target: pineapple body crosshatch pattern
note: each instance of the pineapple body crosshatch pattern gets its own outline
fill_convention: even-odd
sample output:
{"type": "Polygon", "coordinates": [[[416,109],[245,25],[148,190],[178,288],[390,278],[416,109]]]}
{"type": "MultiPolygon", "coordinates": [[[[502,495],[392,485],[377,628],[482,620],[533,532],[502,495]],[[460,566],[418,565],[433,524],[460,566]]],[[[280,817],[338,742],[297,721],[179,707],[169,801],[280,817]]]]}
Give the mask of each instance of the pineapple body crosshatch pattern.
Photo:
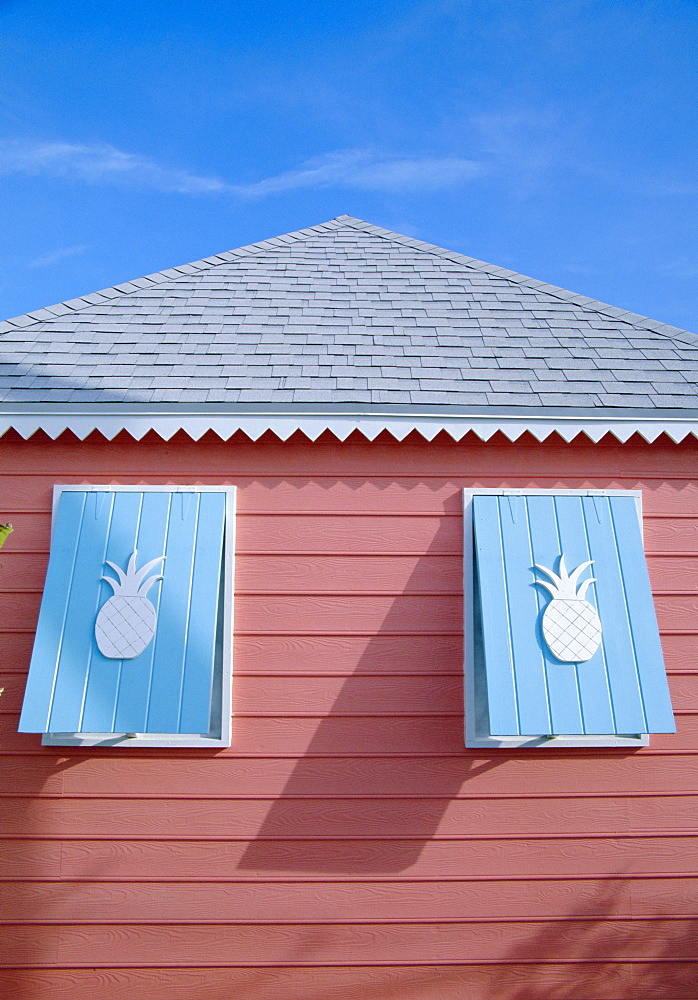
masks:
{"type": "Polygon", "coordinates": [[[465,742],[468,747],[540,747],[647,746],[650,733],[676,731],[642,541],[641,491],[615,490],[473,489],[464,491],[464,520],[465,742]]]}
{"type": "Polygon", "coordinates": [[[229,746],[231,741],[232,601],[235,518],[235,488],[220,486],[55,486],[50,556],[19,730],[41,733],[44,745],[149,746],[229,746]]]}
{"type": "Polygon", "coordinates": [[[547,574],[549,580],[537,579],[537,584],[547,589],[553,599],[545,608],[541,622],[542,631],[547,647],[554,656],[562,662],[578,663],[588,661],[597,650],[601,642],[602,628],[597,611],[586,599],[586,592],[589,586],[596,581],[596,577],[587,577],[578,585],[579,576],[594,563],[589,559],[568,573],[565,562],[565,556],[562,552],[558,561],[558,574],[543,566],[533,566],[535,570],[547,574]]]}
{"type": "Polygon", "coordinates": [[[100,609],[95,624],[95,636],[99,652],[108,659],[133,659],[142,653],[153,640],[157,624],[157,611],[147,595],[153,584],[162,579],[164,574],[151,575],[151,571],[166,559],[164,555],[151,560],[137,570],[136,565],[138,552],[134,550],[130,557],[125,571],[117,564],[107,560],[106,564],[117,574],[117,578],[103,575],[101,579],[107,582],[113,589],[113,594],[100,609]]]}

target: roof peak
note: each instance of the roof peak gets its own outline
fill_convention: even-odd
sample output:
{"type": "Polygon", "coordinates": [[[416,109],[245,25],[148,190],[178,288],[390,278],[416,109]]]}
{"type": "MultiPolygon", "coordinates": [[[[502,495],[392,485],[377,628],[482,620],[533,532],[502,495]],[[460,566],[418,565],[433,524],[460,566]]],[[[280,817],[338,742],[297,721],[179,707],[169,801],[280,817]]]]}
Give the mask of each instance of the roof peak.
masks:
{"type": "Polygon", "coordinates": [[[190,277],[194,273],[278,248],[332,233],[345,227],[459,264],[476,271],[545,293],[586,310],[623,321],[636,328],[648,330],[668,338],[696,345],[696,334],[614,306],[499,266],[373,224],[345,213],[325,222],[269,238],[134,279],[81,296],[38,309],[0,322],[0,335],[11,330],[24,329],[36,323],[42,323],[98,305],[164,282],[190,277]]]}

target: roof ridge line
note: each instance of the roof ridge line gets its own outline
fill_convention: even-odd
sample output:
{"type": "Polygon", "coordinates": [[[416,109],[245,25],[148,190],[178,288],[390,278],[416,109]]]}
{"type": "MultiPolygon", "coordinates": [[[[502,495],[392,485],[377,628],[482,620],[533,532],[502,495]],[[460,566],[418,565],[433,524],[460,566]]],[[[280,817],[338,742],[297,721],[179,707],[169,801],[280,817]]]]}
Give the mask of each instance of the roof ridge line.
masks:
{"type": "Polygon", "coordinates": [[[191,273],[210,267],[220,266],[233,260],[263,252],[268,249],[275,249],[288,243],[304,241],[320,234],[342,228],[339,219],[347,219],[352,217],[344,216],[308,227],[273,237],[217,254],[153,273],[71,299],[63,301],[0,321],[0,336],[12,330],[25,329],[37,323],[50,321],[66,315],[78,313],[82,310],[157,284],[163,281],[188,277],[191,273]]]}
{"type": "Polygon", "coordinates": [[[422,252],[429,253],[473,268],[495,277],[507,279],[526,287],[531,287],[578,306],[587,311],[600,313],[627,323],[637,329],[647,329],[673,340],[679,340],[695,347],[697,335],[690,331],[657,321],[643,315],[631,312],[538,279],[447,249],[368,223],[363,220],[348,215],[338,217],[337,221],[363,232],[411,247],[422,252]]]}
{"type": "Polygon", "coordinates": [[[37,323],[49,322],[62,316],[73,314],[167,280],[178,280],[209,267],[215,267],[291,243],[299,242],[346,227],[464,265],[492,276],[512,281],[520,285],[536,289],[573,304],[587,311],[598,313],[627,323],[636,329],[645,329],[671,340],[677,340],[695,347],[697,334],[611,305],[511,270],[374,225],[356,217],[345,214],[323,223],[259,241],[144,276],[0,321],[0,336],[13,330],[25,329],[37,323]]]}

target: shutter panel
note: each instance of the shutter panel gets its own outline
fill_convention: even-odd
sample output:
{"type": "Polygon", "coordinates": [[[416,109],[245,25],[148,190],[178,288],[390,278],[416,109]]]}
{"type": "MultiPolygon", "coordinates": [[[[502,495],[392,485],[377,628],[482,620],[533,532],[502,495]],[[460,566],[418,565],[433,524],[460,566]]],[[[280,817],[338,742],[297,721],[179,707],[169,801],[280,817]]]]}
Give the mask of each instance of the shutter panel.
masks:
{"type": "MultiPolygon", "coordinates": [[[[612,735],[675,731],[635,500],[632,496],[532,493],[473,496],[473,514],[476,582],[491,736],[612,735]],[[558,560],[563,553],[568,573],[589,560],[594,564],[578,576],[577,587],[591,575],[595,578],[582,599],[597,612],[602,626],[601,643],[587,660],[567,662],[556,657],[543,634],[543,617],[555,598],[535,582],[551,579],[534,566],[542,566],[562,575],[558,560]]],[[[545,620],[561,622],[560,600],[545,620]]],[[[589,634],[589,623],[569,626],[571,633],[589,634]]]]}
{"type": "Polygon", "coordinates": [[[212,692],[220,627],[220,606],[226,503],[225,491],[105,490],[63,490],[59,499],[47,576],[19,731],[77,733],[208,734],[211,727],[212,692]],[[132,552],[137,551],[135,570],[163,557],[140,582],[162,575],[162,580],[155,580],[147,592],[155,622],[145,614],[145,625],[136,623],[150,641],[133,658],[104,655],[96,643],[95,622],[109,601],[113,600],[115,642],[122,643],[126,628],[119,616],[122,612],[131,622],[133,613],[102,576],[117,578],[107,560],[126,571],[132,552]]]}

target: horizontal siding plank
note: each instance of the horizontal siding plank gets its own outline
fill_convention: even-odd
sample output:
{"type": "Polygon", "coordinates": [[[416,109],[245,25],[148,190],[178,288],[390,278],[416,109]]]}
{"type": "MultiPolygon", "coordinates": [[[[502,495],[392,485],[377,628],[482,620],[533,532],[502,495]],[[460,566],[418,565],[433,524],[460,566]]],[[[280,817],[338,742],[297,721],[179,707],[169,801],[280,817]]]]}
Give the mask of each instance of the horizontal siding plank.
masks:
{"type": "MultiPolygon", "coordinates": [[[[456,673],[462,670],[463,648],[462,637],[445,635],[415,636],[386,636],[378,634],[371,636],[235,636],[234,641],[235,675],[247,673],[267,676],[308,674],[345,675],[359,671],[369,673],[456,673]]],[[[27,673],[33,644],[33,633],[0,633],[0,662],[4,669],[27,673]]],[[[678,663],[683,664],[688,653],[685,647],[693,645],[693,640],[684,641],[686,637],[668,637],[665,646],[671,643],[679,644],[678,663]]]]}
{"type": "Polygon", "coordinates": [[[287,553],[374,554],[378,553],[448,555],[459,555],[462,551],[462,521],[460,517],[420,517],[388,514],[380,516],[340,515],[321,516],[300,514],[288,515],[246,515],[239,512],[237,520],[237,549],[240,554],[261,553],[280,554],[287,553]]]}
{"type": "Polygon", "coordinates": [[[38,619],[41,600],[41,592],[7,593],[3,595],[2,600],[3,616],[6,616],[6,620],[3,624],[3,629],[10,634],[16,630],[24,633],[35,630],[38,619]]]}
{"type": "Polygon", "coordinates": [[[60,841],[53,840],[45,841],[24,838],[16,839],[8,838],[0,841],[0,879],[45,879],[57,881],[61,878],[61,866],[62,846],[60,841]]]}
{"type": "Polygon", "coordinates": [[[698,591],[698,553],[694,554],[670,555],[663,556],[649,555],[647,560],[650,579],[653,591],[679,591],[686,593],[698,591]]]}
{"type": "Polygon", "coordinates": [[[630,877],[634,875],[679,875],[694,872],[698,863],[698,836],[633,836],[624,832],[622,836],[505,839],[461,838],[415,842],[397,836],[387,840],[322,841],[272,840],[251,844],[224,838],[216,840],[173,840],[165,828],[153,839],[94,840],[81,837],[64,841],[40,839],[33,831],[30,839],[2,838],[0,856],[0,872],[3,879],[51,878],[59,863],[63,879],[108,879],[114,881],[228,881],[232,882],[345,880],[398,878],[404,881],[432,879],[435,884],[468,878],[511,879],[525,877],[630,877]]]}
{"type": "Polygon", "coordinates": [[[6,713],[0,712],[0,753],[10,755],[33,752],[43,757],[46,751],[41,747],[41,737],[35,734],[18,733],[19,713],[6,713]]]}
{"type": "MultiPolygon", "coordinates": [[[[463,683],[461,677],[415,676],[373,677],[361,675],[347,678],[295,677],[277,677],[272,685],[266,677],[236,677],[233,690],[233,713],[280,717],[306,716],[310,713],[321,715],[423,715],[463,713],[463,683]]],[[[0,711],[20,712],[26,681],[19,675],[0,676],[0,687],[5,682],[5,691],[0,702],[0,711]]]]}
{"type": "Polygon", "coordinates": [[[12,523],[14,529],[7,542],[7,554],[14,554],[18,552],[40,554],[47,560],[50,544],[51,518],[51,509],[49,504],[46,510],[40,513],[29,513],[22,511],[15,512],[3,507],[3,517],[12,523]]]}
{"type": "MultiPolygon", "coordinates": [[[[462,559],[457,555],[425,556],[354,556],[308,555],[300,553],[296,555],[277,556],[272,554],[239,556],[236,567],[236,591],[241,592],[301,593],[316,591],[329,593],[362,592],[408,593],[413,592],[447,593],[462,592],[462,559]]],[[[3,549],[3,572],[0,576],[0,593],[42,589],[47,565],[46,553],[15,553],[8,557],[3,549]]]]}
{"type": "Polygon", "coordinates": [[[18,552],[8,551],[7,546],[3,546],[2,571],[0,575],[0,593],[6,593],[16,591],[35,590],[43,588],[48,562],[48,552],[18,552]]]}
{"type": "MultiPolygon", "coordinates": [[[[635,476],[623,478],[605,476],[580,479],[576,469],[574,478],[538,474],[537,478],[502,476],[502,451],[486,445],[496,456],[490,475],[483,477],[472,470],[468,476],[450,474],[443,466],[412,476],[402,470],[398,476],[379,467],[367,474],[351,473],[341,459],[334,475],[317,474],[309,481],[308,470],[298,463],[297,473],[278,478],[271,469],[269,475],[230,475],[229,463],[224,475],[208,471],[202,475],[203,464],[200,453],[194,456],[189,471],[175,476],[153,476],[153,467],[142,467],[135,476],[119,475],[119,482],[138,484],[146,479],[154,483],[196,482],[212,485],[237,485],[245,511],[252,513],[316,513],[330,511],[341,513],[360,512],[451,513],[460,511],[459,493],[465,487],[563,488],[632,489],[642,486],[635,476]]],[[[647,463],[648,478],[644,485],[643,508],[646,516],[669,511],[698,517],[698,489],[695,483],[695,459],[684,453],[684,479],[666,469],[666,474],[653,472],[647,463]],[[657,474],[667,481],[654,482],[657,474]]],[[[50,510],[53,483],[78,483],[86,482],[85,476],[66,474],[65,469],[74,463],[64,461],[54,473],[7,472],[3,476],[3,508],[8,511],[31,510],[50,510]]],[[[112,473],[96,472],[100,465],[84,469],[92,482],[115,482],[112,473]]],[[[528,449],[527,461],[535,462],[542,448],[528,449]]],[[[555,449],[556,468],[564,461],[562,451],[555,449]]],[[[592,450],[588,454],[593,464],[598,465],[597,455],[592,450]]],[[[520,448],[509,453],[520,455],[520,448]]]]}
{"type": "Polygon", "coordinates": [[[3,630],[0,634],[0,664],[4,672],[19,672],[25,675],[28,671],[34,640],[34,631],[20,632],[8,632],[3,630]]]}
{"type": "MultiPolygon", "coordinates": [[[[466,797],[481,795],[544,795],[557,794],[602,795],[698,792],[698,757],[669,759],[641,754],[607,758],[559,756],[551,759],[513,757],[492,768],[491,756],[467,754],[444,758],[380,758],[240,759],[220,756],[213,761],[192,760],[180,753],[174,765],[171,757],[123,760],[107,756],[76,761],[71,768],[58,763],[49,766],[61,769],[64,793],[70,796],[141,796],[146,799],[179,795],[235,797],[250,795],[276,797],[282,795],[333,797],[337,796],[366,795],[391,797],[410,795],[466,797]]],[[[29,777],[37,766],[32,757],[8,758],[7,790],[29,777]]]]}
{"type": "Polygon", "coordinates": [[[271,595],[266,597],[238,596],[235,609],[236,631],[244,633],[285,634],[311,633],[372,634],[381,631],[400,634],[457,632],[462,630],[462,599],[454,595],[385,597],[381,596],[360,596],[332,597],[271,595]]]}
{"type": "MultiPolygon", "coordinates": [[[[52,491],[56,478],[48,474],[13,473],[11,461],[8,471],[8,465],[3,466],[2,488],[3,502],[3,511],[51,510],[52,491]]],[[[0,453],[4,458],[4,448],[0,453]]]]}
{"type": "Polygon", "coordinates": [[[686,674],[669,675],[669,685],[673,707],[677,711],[683,711],[698,712],[698,673],[686,673],[686,674]]]}
{"type": "MultiPolygon", "coordinates": [[[[361,515],[352,513],[323,515],[311,514],[243,514],[239,507],[237,551],[241,554],[344,554],[455,555],[462,553],[462,518],[458,515],[449,516],[402,514],[361,515]]],[[[662,553],[682,556],[698,554],[698,518],[645,516],[643,526],[645,548],[649,556],[662,553]]],[[[51,517],[48,509],[43,513],[8,512],[4,515],[13,523],[15,529],[7,544],[7,554],[32,554],[46,556],[49,550],[51,517]]]]}
{"type": "MultiPolygon", "coordinates": [[[[376,634],[371,636],[288,636],[256,635],[236,636],[234,642],[235,678],[247,673],[267,677],[310,675],[395,674],[414,673],[426,676],[433,673],[458,673],[462,671],[463,641],[460,635],[397,636],[376,634]]],[[[667,669],[670,673],[691,671],[698,674],[698,646],[694,635],[664,634],[661,639],[667,669]]],[[[33,633],[0,633],[0,662],[4,671],[26,675],[33,645],[33,633]]]]}
{"type": "Polygon", "coordinates": [[[236,678],[242,673],[273,676],[320,674],[327,675],[337,674],[372,673],[387,674],[418,673],[426,676],[431,673],[462,672],[463,642],[461,635],[397,636],[376,634],[371,636],[295,636],[251,635],[235,637],[234,648],[236,678]]]}
{"type": "Polygon", "coordinates": [[[185,751],[137,756],[95,751],[95,756],[83,757],[70,750],[68,758],[58,754],[5,756],[0,774],[0,794],[13,796],[24,795],[119,798],[173,798],[318,797],[323,798],[361,796],[396,798],[408,796],[461,798],[509,796],[513,798],[557,795],[602,796],[698,793],[698,757],[665,757],[643,753],[618,757],[556,755],[552,754],[508,758],[493,768],[491,758],[473,753],[449,757],[388,757],[261,759],[220,756],[212,760],[191,759],[185,751]]]}
{"type": "Polygon", "coordinates": [[[22,673],[17,672],[11,673],[7,673],[3,670],[0,674],[0,713],[20,713],[26,682],[26,676],[22,673]]]}
{"type": "Polygon", "coordinates": [[[698,596],[682,596],[655,596],[654,601],[660,631],[676,629],[687,630],[698,633],[698,596]]]}
{"type": "Polygon", "coordinates": [[[239,557],[236,565],[236,592],[285,593],[289,594],[315,592],[331,594],[344,593],[454,593],[461,594],[463,590],[462,558],[458,555],[424,556],[367,556],[297,555],[275,556],[270,554],[261,556],[248,555],[239,557]]]}
{"type": "MultiPolygon", "coordinates": [[[[235,642],[235,673],[258,673],[267,676],[314,673],[331,674],[351,674],[356,671],[382,673],[420,672],[426,675],[433,670],[440,672],[458,672],[462,670],[463,649],[461,636],[376,636],[237,636],[235,642]]],[[[689,635],[664,635],[662,643],[667,669],[679,670],[694,669],[698,674],[698,649],[695,638],[689,635]]]]}
{"type": "MultiPolygon", "coordinates": [[[[347,590],[375,578],[375,589],[399,587],[421,578],[431,582],[440,574],[454,580],[462,551],[462,531],[460,514],[447,517],[403,515],[328,515],[302,514],[292,515],[279,514],[238,516],[238,553],[242,555],[238,587],[254,589],[274,579],[279,590],[316,577],[332,584],[345,578],[347,590]],[[362,557],[366,572],[357,575],[356,565],[362,557]]],[[[645,546],[652,578],[656,588],[693,590],[698,572],[698,527],[691,519],[645,517],[644,524],[645,546]]],[[[3,550],[3,590],[42,587],[48,559],[50,514],[14,514],[15,530],[3,550]]]]}
{"type": "Polygon", "coordinates": [[[359,675],[341,679],[278,677],[271,686],[268,678],[236,678],[233,696],[233,710],[234,714],[306,716],[309,711],[323,715],[423,715],[463,713],[463,683],[461,677],[414,676],[368,677],[359,675]]]}
{"type": "Polygon", "coordinates": [[[63,778],[65,767],[65,758],[51,755],[3,755],[0,765],[0,795],[49,796],[60,796],[63,791],[63,778]]]}
{"type": "MultiPolygon", "coordinates": [[[[349,512],[337,514],[295,513],[246,514],[238,511],[238,551],[243,554],[252,553],[275,555],[280,553],[323,554],[381,553],[399,555],[458,555],[462,550],[462,533],[460,512],[450,516],[407,513],[361,514],[349,512]]],[[[663,517],[645,515],[643,525],[645,547],[650,559],[658,554],[692,557],[698,553],[698,519],[667,516],[663,517]]],[[[51,516],[49,511],[9,514],[15,529],[3,551],[3,557],[25,561],[35,572],[45,567],[49,545],[51,516]]]]}
{"type": "Polygon", "coordinates": [[[379,475],[376,481],[354,481],[348,478],[317,476],[312,481],[299,477],[295,480],[244,479],[239,482],[239,494],[245,513],[256,514],[294,513],[305,514],[336,512],[342,514],[360,513],[365,514],[461,514],[460,492],[462,488],[457,481],[449,479],[428,483],[419,477],[401,476],[382,479],[379,475]]]}
{"type": "MultiPolygon", "coordinates": [[[[401,515],[363,516],[350,514],[321,516],[300,514],[292,515],[238,515],[238,550],[241,554],[258,553],[346,554],[359,553],[458,555],[462,554],[462,522],[460,516],[441,517],[401,515]]],[[[698,552],[698,521],[682,518],[657,518],[645,517],[644,522],[644,543],[648,555],[665,552],[678,555],[690,555],[698,552]]]]}
{"type": "MultiPolygon", "coordinates": [[[[425,591],[449,593],[462,591],[462,565],[460,551],[425,555],[420,550],[410,555],[394,552],[395,540],[389,542],[390,551],[381,555],[340,555],[299,551],[293,554],[279,555],[274,552],[240,555],[236,569],[236,587],[238,591],[305,592],[309,591],[342,592],[396,592],[425,591]]],[[[698,554],[666,552],[662,555],[648,552],[648,562],[653,589],[689,592],[698,589],[698,554]]],[[[0,592],[42,589],[48,561],[48,551],[14,552],[3,548],[3,574],[0,580],[0,592]]],[[[654,541],[672,545],[674,538],[658,538],[665,521],[654,521],[653,526],[654,541]]],[[[335,537],[337,550],[346,545],[345,531],[335,537]]],[[[368,522],[380,532],[382,520],[371,518],[368,522]]],[[[685,525],[691,522],[671,522],[685,525]]]]}
{"type": "Polygon", "coordinates": [[[637,482],[639,461],[647,481],[657,480],[656,489],[673,490],[695,475],[695,441],[690,438],[678,445],[663,435],[650,445],[635,438],[623,446],[611,435],[596,445],[579,436],[568,445],[555,435],[540,444],[527,434],[513,444],[499,434],[485,443],[470,435],[456,443],[444,433],[428,444],[416,432],[400,443],[386,432],[370,443],[357,432],[343,443],[327,432],[315,443],[298,432],[286,443],[269,434],[257,444],[239,431],[225,444],[212,432],[195,442],[181,431],[165,442],[153,431],[137,442],[124,433],[107,444],[97,432],[80,441],[65,433],[56,445],[40,433],[25,441],[11,431],[3,437],[0,456],[7,474],[64,477],[59,481],[113,481],[115,468],[119,469],[119,481],[158,475],[159,480],[176,482],[182,477],[204,481],[209,477],[231,479],[231,455],[234,459],[237,479],[266,477],[277,481],[288,478],[381,478],[397,467],[404,477],[461,478],[465,469],[471,478],[493,478],[510,486],[561,486],[567,479],[570,488],[619,485],[628,488],[637,482]]]}
{"type": "Polygon", "coordinates": [[[6,882],[0,892],[0,919],[5,923],[98,924],[102,923],[263,924],[411,922],[562,919],[579,916],[604,921],[621,918],[695,917],[698,900],[698,885],[694,879],[651,878],[638,881],[619,877],[613,881],[593,879],[557,880],[467,881],[445,883],[376,881],[295,883],[204,883],[162,882],[156,883],[62,882],[60,893],[52,882],[6,882]]]}
{"type": "Polygon", "coordinates": [[[166,969],[105,967],[98,969],[16,969],[0,971],[0,990],[8,996],[46,1000],[95,1000],[123,1000],[126,996],[147,997],[151,1000],[219,1000],[233,995],[243,1000],[363,1000],[436,1000],[459,997],[475,1000],[584,1000],[599,996],[606,1000],[685,1000],[695,995],[698,976],[695,962],[628,962],[618,958],[610,962],[587,960],[580,962],[539,961],[531,957],[502,964],[397,965],[377,967],[368,965],[348,969],[315,965],[310,973],[307,968],[278,967],[238,968],[232,966],[166,969]]]}
{"type": "MultiPolygon", "coordinates": [[[[331,510],[342,512],[460,513],[460,491],[467,487],[559,488],[636,489],[642,485],[635,476],[623,479],[607,475],[599,480],[594,478],[578,479],[578,467],[566,482],[557,475],[551,477],[546,470],[535,478],[502,478],[502,465],[485,478],[471,469],[466,477],[461,470],[455,475],[436,469],[431,476],[385,475],[385,469],[376,469],[371,481],[354,481],[348,477],[339,480],[335,477],[316,476],[310,483],[302,474],[296,479],[237,479],[245,511],[252,513],[273,513],[277,511],[307,513],[331,510]]],[[[695,459],[686,458],[684,478],[677,478],[667,470],[666,482],[655,483],[650,476],[644,486],[643,509],[645,514],[664,513],[668,510],[698,517],[698,488],[695,482],[695,459]]],[[[561,452],[556,448],[554,462],[559,465],[561,452]]],[[[598,461],[592,450],[589,454],[593,462],[598,461]]],[[[535,461],[532,448],[527,451],[535,461]]]]}
{"type": "Polygon", "coordinates": [[[656,958],[690,961],[695,960],[695,920],[609,921],[577,920],[551,926],[532,921],[516,923],[467,923],[340,925],[229,925],[213,934],[210,927],[193,925],[178,926],[137,924],[128,926],[65,925],[54,930],[49,941],[44,927],[8,925],[3,928],[4,948],[2,967],[23,963],[29,953],[35,966],[58,965],[85,967],[112,965],[117,954],[122,966],[150,963],[163,967],[218,964],[243,966],[335,964],[345,966],[508,961],[546,957],[553,960],[645,960],[656,958]]]}
{"type": "Polygon", "coordinates": [[[169,836],[177,838],[299,839],[400,837],[422,839],[485,836],[525,836],[568,835],[572,829],[577,835],[691,832],[695,827],[697,800],[695,796],[609,797],[593,801],[563,797],[537,800],[534,810],[526,799],[480,799],[460,800],[416,798],[396,799],[279,799],[272,804],[266,799],[229,800],[213,799],[188,800],[184,810],[180,800],[153,799],[145,810],[140,802],[129,799],[27,799],[6,797],[0,801],[0,829],[13,838],[27,832],[35,836],[82,837],[155,836],[166,828],[169,836]]]}
{"type": "Polygon", "coordinates": [[[694,635],[666,634],[661,636],[661,641],[667,672],[688,670],[698,672],[698,643],[694,635]]]}
{"type": "MultiPolygon", "coordinates": [[[[698,485],[695,479],[695,451],[692,460],[689,454],[694,449],[694,445],[686,449],[681,458],[676,453],[676,458],[682,465],[683,476],[672,474],[668,468],[666,476],[655,478],[647,465],[648,476],[646,482],[643,476],[639,477],[635,474],[619,478],[615,481],[617,485],[601,488],[642,489],[643,511],[644,516],[663,516],[669,513],[698,518],[698,485]],[[693,472],[688,471],[692,463],[694,467],[693,472]]],[[[647,448],[641,447],[640,452],[642,456],[641,461],[647,454],[647,448]]]]}
{"type": "MultiPolygon", "coordinates": [[[[381,630],[406,634],[462,631],[462,600],[456,595],[430,595],[390,597],[380,596],[353,596],[339,597],[270,595],[266,597],[238,596],[235,602],[235,627],[237,633],[294,634],[306,632],[313,634],[372,634],[381,630]]],[[[9,627],[24,631],[35,628],[41,599],[40,593],[6,594],[3,598],[3,613],[8,615],[9,627]]]]}
{"type": "MultiPolygon", "coordinates": [[[[221,756],[298,757],[308,755],[332,755],[358,757],[463,754],[463,719],[458,714],[438,717],[344,717],[339,716],[279,718],[275,719],[252,716],[237,716],[233,718],[233,742],[230,750],[221,752],[221,756]]],[[[649,750],[694,751],[698,740],[698,715],[678,715],[676,734],[652,734],[649,750]]],[[[12,754],[36,751],[42,755],[50,751],[41,748],[39,735],[17,733],[18,717],[16,713],[0,713],[0,746],[12,754]]],[[[530,749],[524,752],[537,758],[551,751],[530,749]]],[[[133,750],[114,748],[111,753],[133,754],[133,750]]],[[[504,751],[494,759],[504,759],[504,751]]],[[[580,749],[574,752],[581,756],[585,751],[580,749]]]]}
{"type": "Polygon", "coordinates": [[[679,556],[692,555],[698,552],[698,519],[670,517],[657,518],[645,517],[643,524],[643,536],[646,553],[651,556],[657,553],[663,553],[674,554],[679,556]]]}

